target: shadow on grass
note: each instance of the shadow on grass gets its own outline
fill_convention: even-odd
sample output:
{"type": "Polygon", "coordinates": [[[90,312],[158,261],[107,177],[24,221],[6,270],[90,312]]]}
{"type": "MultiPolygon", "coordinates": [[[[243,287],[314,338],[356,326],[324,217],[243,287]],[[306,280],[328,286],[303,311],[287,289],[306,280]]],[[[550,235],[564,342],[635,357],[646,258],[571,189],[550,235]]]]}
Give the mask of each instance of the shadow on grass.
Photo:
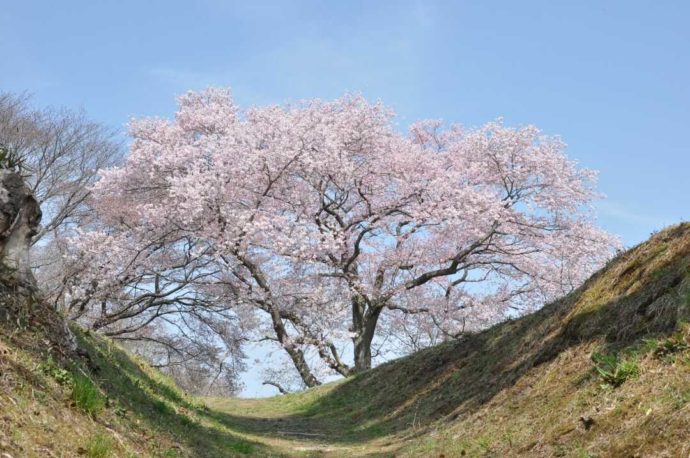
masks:
{"type": "Polygon", "coordinates": [[[299,439],[354,444],[396,433],[411,435],[422,434],[426,425],[443,418],[450,420],[469,414],[491,400],[501,391],[512,386],[532,368],[549,362],[571,347],[589,342],[601,342],[603,352],[617,352],[638,346],[644,338],[667,336],[674,331],[678,322],[689,319],[690,297],[690,225],[684,224],[618,257],[576,291],[530,315],[495,326],[488,330],[387,363],[342,383],[298,413],[272,418],[248,417],[225,412],[212,411],[205,414],[240,431],[284,437],[292,431],[299,439]],[[668,250],[668,255],[659,268],[655,258],[668,250]]]}
{"type": "MultiPolygon", "coordinates": [[[[93,378],[108,398],[109,404],[124,408],[124,415],[132,414],[144,422],[142,433],[146,430],[169,438],[179,444],[185,444],[197,457],[232,457],[241,455],[256,456],[281,456],[264,445],[247,440],[227,432],[200,424],[187,414],[197,409],[195,405],[185,398],[173,387],[151,377],[124,351],[102,339],[76,331],[80,347],[88,352],[95,374],[93,378]]],[[[178,456],[174,448],[161,451],[161,456],[178,456]]]]}

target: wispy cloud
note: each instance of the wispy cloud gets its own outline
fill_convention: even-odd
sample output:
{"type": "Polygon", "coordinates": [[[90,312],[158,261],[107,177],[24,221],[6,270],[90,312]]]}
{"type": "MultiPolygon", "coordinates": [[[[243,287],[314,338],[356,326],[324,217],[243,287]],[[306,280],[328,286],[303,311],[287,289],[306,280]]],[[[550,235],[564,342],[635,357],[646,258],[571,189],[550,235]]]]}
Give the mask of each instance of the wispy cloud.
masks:
{"type": "Polygon", "coordinates": [[[677,222],[670,218],[638,211],[618,202],[607,200],[598,203],[596,206],[599,214],[604,217],[630,224],[643,225],[655,229],[659,229],[677,222]]]}

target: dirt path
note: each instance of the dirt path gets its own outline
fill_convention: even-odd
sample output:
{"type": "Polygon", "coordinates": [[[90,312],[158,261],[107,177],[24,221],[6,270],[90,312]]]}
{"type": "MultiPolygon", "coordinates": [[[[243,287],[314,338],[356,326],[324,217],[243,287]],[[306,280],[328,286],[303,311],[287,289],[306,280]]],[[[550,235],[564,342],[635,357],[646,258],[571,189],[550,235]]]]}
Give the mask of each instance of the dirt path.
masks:
{"type": "Polygon", "coordinates": [[[380,440],[367,440],[347,431],[346,426],[335,420],[330,420],[321,416],[313,416],[305,415],[300,404],[282,404],[280,398],[272,398],[271,400],[245,399],[210,399],[206,402],[211,410],[209,415],[215,418],[218,423],[226,426],[233,431],[246,435],[247,438],[267,445],[286,456],[305,457],[329,457],[352,456],[357,457],[392,456],[391,452],[385,453],[388,446],[381,444],[380,440]]]}

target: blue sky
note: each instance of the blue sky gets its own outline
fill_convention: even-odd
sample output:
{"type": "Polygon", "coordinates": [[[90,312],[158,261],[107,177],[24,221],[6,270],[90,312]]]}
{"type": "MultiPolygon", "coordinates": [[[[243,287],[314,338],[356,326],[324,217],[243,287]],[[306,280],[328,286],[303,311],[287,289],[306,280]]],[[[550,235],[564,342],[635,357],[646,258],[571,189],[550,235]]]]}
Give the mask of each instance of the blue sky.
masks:
{"type": "Polygon", "coordinates": [[[628,246],[645,239],[651,231],[690,217],[690,149],[688,145],[690,117],[690,1],[452,1],[225,1],[221,0],[173,1],[5,1],[0,12],[0,90],[31,92],[37,104],[84,108],[91,117],[115,127],[122,127],[131,116],[172,116],[177,94],[211,85],[229,86],[242,105],[277,103],[313,97],[332,99],[348,91],[361,92],[370,99],[380,99],[397,111],[401,128],[419,118],[438,118],[473,126],[502,116],[508,125],[535,124],[548,134],[558,134],[569,144],[569,154],[584,166],[601,170],[599,189],[609,197],[598,205],[600,225],[619,235],[628,246]]]}

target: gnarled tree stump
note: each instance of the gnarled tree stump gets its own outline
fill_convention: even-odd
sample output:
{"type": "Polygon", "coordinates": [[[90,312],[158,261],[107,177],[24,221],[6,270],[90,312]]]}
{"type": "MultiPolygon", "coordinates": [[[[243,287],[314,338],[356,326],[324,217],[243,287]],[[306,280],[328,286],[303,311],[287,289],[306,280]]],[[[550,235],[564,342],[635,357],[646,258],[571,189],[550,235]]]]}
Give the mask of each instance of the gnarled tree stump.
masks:
{"type": "Polygon", "coordinates": [[[42,214],[38,203],[22,177],[12,170],[2,169],[0,173],[0,281],[7,287],[16,288],[17,293],[24,294],[33,294],[37,290],[35,278],[31,272],[30,257],[31,238],[37,233],[42,214]]]}

